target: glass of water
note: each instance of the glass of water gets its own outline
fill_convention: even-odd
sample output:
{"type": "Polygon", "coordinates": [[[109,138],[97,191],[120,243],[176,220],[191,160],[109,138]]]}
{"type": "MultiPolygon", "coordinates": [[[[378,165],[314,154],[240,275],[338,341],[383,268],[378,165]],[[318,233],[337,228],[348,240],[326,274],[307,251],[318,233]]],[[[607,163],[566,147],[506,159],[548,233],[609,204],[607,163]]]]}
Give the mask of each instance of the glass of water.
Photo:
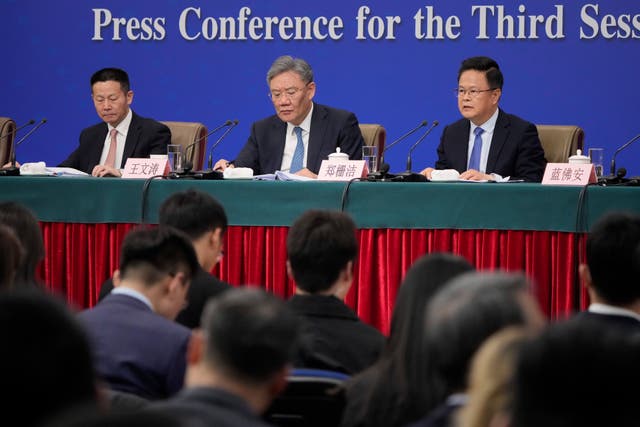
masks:
{"type": "Polygon", "coordinates": [[[370,146],[366,145],[362,147],[362,159],[365,160],[369,173],[373,173],[378,171],[378,146],[370,146]]]}
{"type": "Polygon", "coordinates": [[[591,162],[594,166],[595,171],[597,178],[601,178],[603,176],[604,156],[604,148],[590,148],[588,151],[589,157],[591,160],[591,162]]]}
{"type": "Polygon", "coordinates": [[[171,144],[167,146],[167,157],[169,164],[171,172],[182,172],[182,146],[178,144],[171,144]]]}

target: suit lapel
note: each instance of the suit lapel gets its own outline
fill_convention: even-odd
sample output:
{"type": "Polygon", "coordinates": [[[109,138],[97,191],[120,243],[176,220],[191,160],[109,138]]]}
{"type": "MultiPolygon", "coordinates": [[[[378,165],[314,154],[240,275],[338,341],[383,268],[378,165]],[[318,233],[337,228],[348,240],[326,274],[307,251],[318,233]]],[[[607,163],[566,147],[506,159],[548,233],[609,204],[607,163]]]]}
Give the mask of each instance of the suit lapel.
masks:
{"type": "Polygon", "coordinates": [[[136,114],[132,112],[132,119],[127,133],[127,137],[125,143],[121,165],[120,167],[124,168],[127,159],[133,156],[134,151],[137,144],[141,136],[142,131],[141,126],[140,120],[136,114]]]}
{"type": "Polygon", "coordinates": [[[320,154],[325,139],[325,135],[327,128],[327,117],[328,113],[327,109],[320,105],[314,103],[314,110],[312,114],[309,138],[307,160],[307,168],[314,170],[319,170],[320,164],[321,163],[320,154]]]}
{"type": "MultiPolygon", "coordinates": [[[[91,150],[89,156],[90,156],[87,160],[87,164],[86,168],[89,169],[96,165],[100,164],[100,161],[104,147],[108,131],[108,127],[106,123],[102,123],[95,135],[95,143],[90,143],[91,150]]],[[[88,172],[91,173],[91,171],[88,172]]]]}
{"type": "Polygon", "coordinates": [[[467,170],[469,141],[470,124],[470,120],[465,120],[463,125],[456,129],[457,133],[453,135],[452,141],[456,142],[451,146],[456,150],[454,156],[452,157],[450,167],[462,172],[467,170]],[[460,145],[456,141],[464,141],[460,145]]]}
{"type": "Polygon", "coordinates": [[[284,151],[287,135],[286,136],[287,123],[282,121],[276,116],[274,116],[274,120],[272,124],[272,132],[273,138],[271,139],[273,148],[269,148],[269,156],[265,157],[273,159],[273,165],[266,165],[264,169],[272,172],[281,169],[284,151]],[[271,153],[276,154],[274,157],[271,153]]]}
{"type": "Polygon", "coordinates": [[[496,164],[502,149],[509,136],[510,130],[510,121],[506,114],[501,110],[499,110],[499,114],[495,126],[486,167],[486,171],[492,171],[496,170],[496,164]]]}

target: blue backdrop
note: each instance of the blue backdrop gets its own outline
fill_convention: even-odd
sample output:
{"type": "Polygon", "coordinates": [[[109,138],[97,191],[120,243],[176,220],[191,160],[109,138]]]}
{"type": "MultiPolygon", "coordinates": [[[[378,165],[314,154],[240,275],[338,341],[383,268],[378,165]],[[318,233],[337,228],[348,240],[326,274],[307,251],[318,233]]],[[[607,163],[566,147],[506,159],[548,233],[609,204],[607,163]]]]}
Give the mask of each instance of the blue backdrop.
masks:
{"type": "MultiPolygon", "coordinates": [[[[539,124],[574,124],[584,127],[587,147],[604,147],[606,163],[616,148],[640,132],[637,76],[640,63],[640,3],[634,0],[589,2],[530,0],[498,2],[446,1],[327,0],[320,2],[263,1],[117,0],[58,1],[54,4],[33,0],[0,0],[0,38],[5,46],[0,71],[0,115],[14,118],[18,124],[46,117],[49,122],[17,149],[19,161],[43,160],[55,165],[77,146],[79,130],[98,121],[90,96],[89,77],[96,70],[110,65],[128,70],[134,92],[133,109],[141,115],[162,120],[199,121],[212,128],[228,119],[240,119],[240,124],[218,148],[215,157],[233,158],[245,142],[252,122],[273,113],[264,76],[270,64],[278,55],[289,54],[307,59],[314,68],[317,85],[316,101],[356,112],[361,123],[380,123],[386,127],[391,141],[424,119],[450,123],[460,116],[452,93],[461,59],[482,54],[496,58],[506,76],[501,108],[539,124]],[[296,31],[297,21],[311,22],[311,31],[296,31]]],[[[434,163],[441,126],[414,153],[414,170],[434,163]]],[[[626,167],[630,174],[640,175],[640,142],[618,156],[617,165],[626,167]]],[[[386,153],[393,170],[402,170],[411,139],[386,153]]]]}

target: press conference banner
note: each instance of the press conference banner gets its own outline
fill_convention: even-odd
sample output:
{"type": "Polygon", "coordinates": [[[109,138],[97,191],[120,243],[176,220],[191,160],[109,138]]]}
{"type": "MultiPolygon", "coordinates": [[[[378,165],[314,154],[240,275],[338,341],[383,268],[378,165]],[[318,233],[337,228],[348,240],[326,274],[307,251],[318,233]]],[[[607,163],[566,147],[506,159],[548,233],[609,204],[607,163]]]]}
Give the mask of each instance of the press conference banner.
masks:
{"type": "MultiPolygon", "coordinates": [[[[33,119],[47,118],[47,123],[17,148],[17,158],[23,162],[42,160],[54,166],[76,147],[80,130],[98,121],[90,95],[89,77],[96,70],[113,65],[129,72],[134,98],[132,108],[141,115],[161,120],[202,122],[211,129],[229,119],[238,119],[240,124],[216,150],[214,157],[233,158],[247,139],[252,122],[274,113],[265,77],[272,60],[285,53],[306,59],[313,66],[317,88],[315,101],[355,112],[361,123],[380,123],[386,128],[391,141],[425,120],[442,123],[414,152],[413,166],[417,170],[434,164],[441,127],[460,118],[453,92],[461,60],[482,54],[497,59],[506,78],[500,107],[537,124],[577,124],[585,130],[585,146],[605,148],[605,170],[615,150],[640,132],[637,74],[640,63],[640,4],[636,1],[506,1],[498,2],[454,1],[351,1],[293,2],[281,0],[224,2],[177,0],[68,1],[0,0],[0,35],[4,45],[1,73],[0,116],[12,117],[19,125],[33,119]]],[[[619,154],[616,163],[627,168],[629,175],[640,175],[640,142],[619,154]]],[[[403,170],[407,152],[412,143],[410,139],[386,152],[392,170],[403,170]]]]}

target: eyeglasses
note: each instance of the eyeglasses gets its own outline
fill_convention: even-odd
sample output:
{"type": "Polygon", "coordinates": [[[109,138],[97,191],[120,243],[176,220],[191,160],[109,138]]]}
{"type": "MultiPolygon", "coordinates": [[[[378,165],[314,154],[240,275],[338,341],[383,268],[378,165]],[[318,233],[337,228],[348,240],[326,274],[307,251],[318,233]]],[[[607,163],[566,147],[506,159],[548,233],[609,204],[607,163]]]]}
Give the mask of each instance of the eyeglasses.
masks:
{"type": "Polygon", "coordinates": [[[472,89],[455,88],[454,91],[454,96],[457,98],[466,96],[468,94],[470,98],[474,99],[478,97],[482,92],[487,92],[496,90],[498,88],[492,88],[484,90],[472,89]]]}
{"type": "Polygon", "coordinates": [[[296,96],[299,92],[303,90],[305,88],[290,87],[292,88],[288,88],[283,91],[278,90],[269,92],[268,95],[273,101],[276,101],[284,97],[291,99],[296,96]]]}

